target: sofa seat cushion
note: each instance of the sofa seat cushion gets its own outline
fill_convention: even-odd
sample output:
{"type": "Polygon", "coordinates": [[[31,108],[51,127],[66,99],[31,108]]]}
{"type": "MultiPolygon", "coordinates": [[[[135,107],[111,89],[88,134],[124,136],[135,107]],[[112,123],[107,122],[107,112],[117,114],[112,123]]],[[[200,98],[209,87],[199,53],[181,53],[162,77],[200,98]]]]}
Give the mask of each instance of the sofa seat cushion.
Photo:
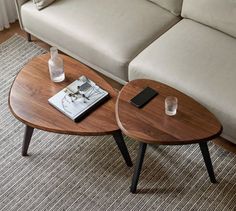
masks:
{"type": "Polygon", "coordinates": [[[178,89],[183,92],[192,97],[205,106],[218,117],[224,128],[224,136],[236,143],[236,96],[235,92],[236,88],[236,39],[221,32],[188,19],[184,19],[177,24],[158,39],[142,52],[129,64],[129,80],[141,78],[146,78],[156,80],[167,84],[178,89]]]}
{"type": "Polygon", "coordinates": [[[70,55],[78,55],[89,63],[91,63],[102,69],[112,73],[114,75],[127,81],[128,79],[128,63],[140,52],[154,40],[156,39],[173,25],[180,20],[179,18],[148,1],[138,0],[118,0],[114,1],[106,0],[87,0],[83,1],[75,0],[58,0],[48,7],[40,11],[37,10],[31,1],[24,4],[21,8],[21,13],[23,26],[26,31],[30,32],[46,42],[59,44],[58,48],[63,49],[70,55]]]}

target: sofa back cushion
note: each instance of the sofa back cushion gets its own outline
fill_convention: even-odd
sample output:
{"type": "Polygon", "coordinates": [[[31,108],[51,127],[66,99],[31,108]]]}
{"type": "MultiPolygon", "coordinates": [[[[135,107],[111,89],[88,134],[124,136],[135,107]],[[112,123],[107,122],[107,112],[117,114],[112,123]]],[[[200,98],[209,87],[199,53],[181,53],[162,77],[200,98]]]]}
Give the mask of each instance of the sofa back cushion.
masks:
{"type": "Polygon", "coordinates": [[[182,4],[183,0],[149,0],[152,2],[156,4],[169,11],[173,14],[177,16],[179,16],[181,13],[182,4]]]}
{"type": "Polygon", "coordinates": [[[38,10],[40,10],[46,7],[54,2],[56,0],[33,0],[33,1],[35,4],[38,10]]]}
{"type": "Polygon", "coordinates": [[[184,0],[183,3],[182,13],[182,17],[191,19],[209,26],[219,30],[228,34],[234,37],[236,37],[236,0],[184,0]]]}

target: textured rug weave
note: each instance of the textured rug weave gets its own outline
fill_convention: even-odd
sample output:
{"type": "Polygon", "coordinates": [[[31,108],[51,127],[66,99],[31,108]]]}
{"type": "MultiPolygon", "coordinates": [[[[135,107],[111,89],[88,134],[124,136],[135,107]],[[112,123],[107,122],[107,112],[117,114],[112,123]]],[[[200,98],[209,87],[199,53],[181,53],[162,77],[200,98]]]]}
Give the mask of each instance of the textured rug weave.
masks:
{"type": "MultiPolygon", "coordinates": [[[[221,211],[235,210],[236,192],[236,156],[224,150],[213,144],[209,144],[209,147],[218,184],[211,184],[199,149],[197,145],[181,146],[148,146],[143,168],[138,187],[138,194],[131,194],[129,190],[133,169],[126,166],[111,136],[93,137],[86,137],[62,135],[35,130],[29,150],[29,157],[21,157],[21,149],[24,129],[24,125],[15,119],[9,111],[7,99],[10,87],[17,73],[32,57],[42,54],[44,50],[32,43],[28,43],[24,38],[16,35],[0,45],[0,113],[1,117],[0,138],[0,209],[5,211],[14,210],[30,211],[35,210],[54,210],[83,211],[92,210],[96,211],[111,210],[126,210],[130,211],[145,210],[217,210],[221,211]]],[[[126,143],[133,161],[135,161],[138,144],[125,136],[126,143]]]]}

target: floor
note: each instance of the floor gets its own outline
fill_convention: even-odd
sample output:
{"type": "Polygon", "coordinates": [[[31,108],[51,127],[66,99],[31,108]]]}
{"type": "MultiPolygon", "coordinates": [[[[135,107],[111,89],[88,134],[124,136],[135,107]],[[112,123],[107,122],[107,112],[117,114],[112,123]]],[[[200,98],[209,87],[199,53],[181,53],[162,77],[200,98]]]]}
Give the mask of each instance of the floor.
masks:
{"type": "MultiPolygon", "coordinates": [[[[0,43],[1,43],[8,39],[13,35],[16,33],[23,36],[23,37],[27,38],[27,36],[25,32],[21,30],[21,29],[18,22],[14,22],[16,23],[11,24],[11,27],[2,31],[0,31],[0,43]]],[[[214,143],[220,146],[228,151],[234,152],[236,155],[236,144],[234,144],[222,138],[219,138],[215,140],[214,143]]],[[[102,77],[106,80],[116,89],[120,90],[122,87],[122,85],[115,81],[99,73],[102,77]]],[[[42,41],[34,37],[32,37],[32,41],[39,45],[47,50],[49,50],[50,46],[42,41]]]]}

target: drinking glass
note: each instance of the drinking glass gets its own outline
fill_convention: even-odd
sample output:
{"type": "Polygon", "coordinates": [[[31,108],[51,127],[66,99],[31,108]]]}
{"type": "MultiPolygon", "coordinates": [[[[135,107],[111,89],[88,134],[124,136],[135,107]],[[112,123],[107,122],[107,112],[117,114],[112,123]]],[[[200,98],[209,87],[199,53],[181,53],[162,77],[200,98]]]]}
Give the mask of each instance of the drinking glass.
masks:
{"type": "Polygon", "coordinates": [[[167,98],[166,96],[165,103],[165,111],[166,115],[171,116],[172,116],[176,115],[178,104],[178,99],[176,97],[172,96],[168,96],[167,98]]]}

